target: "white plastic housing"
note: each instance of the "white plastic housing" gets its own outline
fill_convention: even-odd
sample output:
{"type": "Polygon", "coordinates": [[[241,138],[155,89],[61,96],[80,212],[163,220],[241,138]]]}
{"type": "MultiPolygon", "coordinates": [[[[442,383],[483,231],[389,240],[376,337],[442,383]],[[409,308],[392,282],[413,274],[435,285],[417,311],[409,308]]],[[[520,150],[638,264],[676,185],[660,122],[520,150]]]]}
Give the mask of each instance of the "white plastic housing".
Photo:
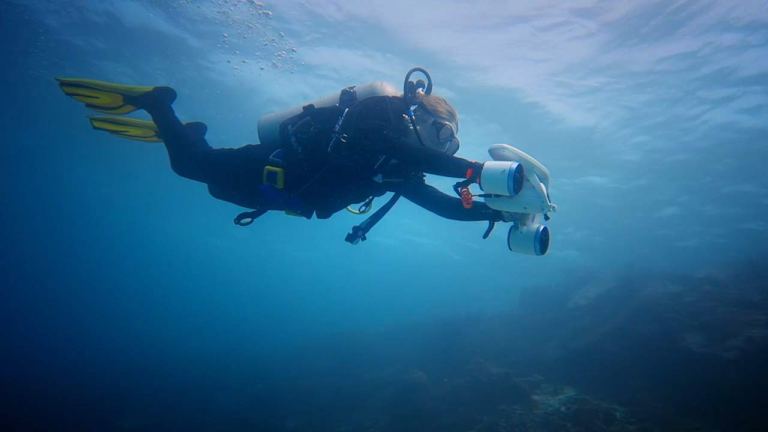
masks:
{"type": "Polygon", "coordinates": [[[519,149],[507,144],[495,144],[489,147],[488,152],[493,159],[499,161],[517,161],[524,165],[527,175],[536,174],[541,180],[546,187],[549,187],[550,177],[548,169],[536,159],[519,149]]]}
{"type": "Polygon", "coordinates": [[[524,225],[513,223],[508,232],[507,241],[509,250],[513,252],[530,255],[541,256],[546,254],[549,249],[550,239],[550,233],[548,227],[542,224],[534,224],[524,225]]]}
{"type": "Polygon", "coordinates": [[[489,148],[489,153],[495,161],[515,161],[524,167],[524,181],[520,192],[514,196],[492,197],[485,198],[485,202],[489,207],[506,212],[532,214],[553,212],[557,207],[549,200],[549,172],[540,162],[524,152],[506,144],[495,144],[489,148]]]}
{"type": "Polygon", "coordinates": [[[553,206],[549,201],[547,197],[547,191],[542,182],[539,181],[537,176],[527,176],[519,193],[512,197],[505,196],[499,197],[486,197],[485,201],[488,206],[497,210],[519,213],[545,213],[553,210],[553,206]]]}
{"type": "Polygon", "coordinates": [[[514,161],[486,161],[483,166],[480,182],[481,187],[485,193],[508,196],[516,196],[522,189],[525,177],[525,171],[523,165],[514,161]]]}
{"type": "MultiPolygon", "coordinates": [[[[264,115],[258,121],[258,133],[260,144],[278,145],[280,140],[279,131],[280,124],[285,120],[302,112],[303,107],[311,104],[318,108],[338,105],[340,92],[339,92],[292,107],[283,111],[264,115]]],[[[390,84],[385,82],[378,81],[362,85],[355,86],[358,101],[374,96],[397,96],[401,94],[395,87],[390,84]]]]}

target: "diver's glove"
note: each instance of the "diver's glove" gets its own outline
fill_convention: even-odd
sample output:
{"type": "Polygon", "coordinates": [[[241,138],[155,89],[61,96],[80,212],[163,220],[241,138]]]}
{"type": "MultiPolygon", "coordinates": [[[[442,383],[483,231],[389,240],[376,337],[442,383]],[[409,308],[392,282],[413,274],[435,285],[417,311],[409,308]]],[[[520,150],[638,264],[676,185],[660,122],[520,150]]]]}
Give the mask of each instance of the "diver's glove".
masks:
{"type": "Polygon", "coordinates": [[[472,162],[472,165],[467,169],[464,180],[454,184],[453,188],[455,192],[461,199],[463,207],[467,209],[471,208],[473,205],[473,195],[469,188],[472,184],[477,183],[479,184],[484,163],[472,162]]]}

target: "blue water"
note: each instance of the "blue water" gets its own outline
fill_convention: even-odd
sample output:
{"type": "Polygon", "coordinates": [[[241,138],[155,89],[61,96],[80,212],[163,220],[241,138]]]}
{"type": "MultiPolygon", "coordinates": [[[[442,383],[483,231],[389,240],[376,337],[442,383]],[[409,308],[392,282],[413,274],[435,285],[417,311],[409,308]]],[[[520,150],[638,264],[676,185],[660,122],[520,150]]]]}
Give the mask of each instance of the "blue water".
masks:
{"type": "MultiPolygon", "coordinates": [[[[764,1],[630,2],[585,1],[570,5],[421,1],[67,1],[13,0],[0,3],[0,83],[4,89],[0,120],[0,275],[0,424],[3,430],[513,431],[610,430],[765,430],[768,341],[768,274],[765,269],[768,198],[768,7],[764,1]],[[179,94],[175,107],[181,119],[206,121],[212,146],[233,147],[257,142],[257,120],[262,114],[297,105],[352,84],[381,80],[399,85],[411,66],[427,67],[435,81],[435,93],[447,97],[460,113],[461,157],[486,161],[488,145],[505,142],[528,152],[550,168],[554,203],[551,252],[543,258],[509,253],[503,226],[483,241],[484,222],[450,222],[402,200],[359,246],[342,241],[359,217],[343,212],[326,221],[267,214],[246,229],[231,224],[240,207],[210,198],[204,185],[175,176],[161,145],[122,140],[90,129],[87,109],[62,94],[53,77],[80,76],[125,83],[172,86],[179,94]]],[[[430,177],[429,181],[450,193],[451,180],[430,177]]]]}

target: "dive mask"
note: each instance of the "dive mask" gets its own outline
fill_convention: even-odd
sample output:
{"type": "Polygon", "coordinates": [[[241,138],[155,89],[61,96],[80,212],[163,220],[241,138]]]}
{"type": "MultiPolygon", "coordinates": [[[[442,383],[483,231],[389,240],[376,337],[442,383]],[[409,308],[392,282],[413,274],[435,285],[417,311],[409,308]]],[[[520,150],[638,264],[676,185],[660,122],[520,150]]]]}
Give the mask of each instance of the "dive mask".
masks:
{"type": "Polygon", "coordinates": [[[455,127],[452,123],[446,121],[434,120],[432,123],[436,135],[438,146],[437,150],[439,150],[451,155],[455,154],[458,149],[460,144],[455,127]]]}
{"type": "Polygon", "coordinates": [[[450,155],[455,154],[458,150],[460,143],[457,135],[456,126],[448,121],[435,119],[431,114],[427,112],[411,117],[413,129],[419,142],[424,146],[450,155]]]}

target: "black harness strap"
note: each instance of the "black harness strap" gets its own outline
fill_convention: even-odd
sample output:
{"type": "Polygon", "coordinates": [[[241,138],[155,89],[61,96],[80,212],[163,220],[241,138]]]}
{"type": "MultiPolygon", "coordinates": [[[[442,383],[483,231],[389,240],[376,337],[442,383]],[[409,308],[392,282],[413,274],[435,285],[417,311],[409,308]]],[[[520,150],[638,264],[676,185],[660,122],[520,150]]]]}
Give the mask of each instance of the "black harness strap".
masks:
{"type": "Polygon", "coordinates": [[[399,199],[401,195],[396,193],[380,208],[372,215],[360,224],[353,227],[351,232],[346,235],[345,241],[354,245],[367,239],[366,235],[386,214],[395,204],[399,199]]]}

